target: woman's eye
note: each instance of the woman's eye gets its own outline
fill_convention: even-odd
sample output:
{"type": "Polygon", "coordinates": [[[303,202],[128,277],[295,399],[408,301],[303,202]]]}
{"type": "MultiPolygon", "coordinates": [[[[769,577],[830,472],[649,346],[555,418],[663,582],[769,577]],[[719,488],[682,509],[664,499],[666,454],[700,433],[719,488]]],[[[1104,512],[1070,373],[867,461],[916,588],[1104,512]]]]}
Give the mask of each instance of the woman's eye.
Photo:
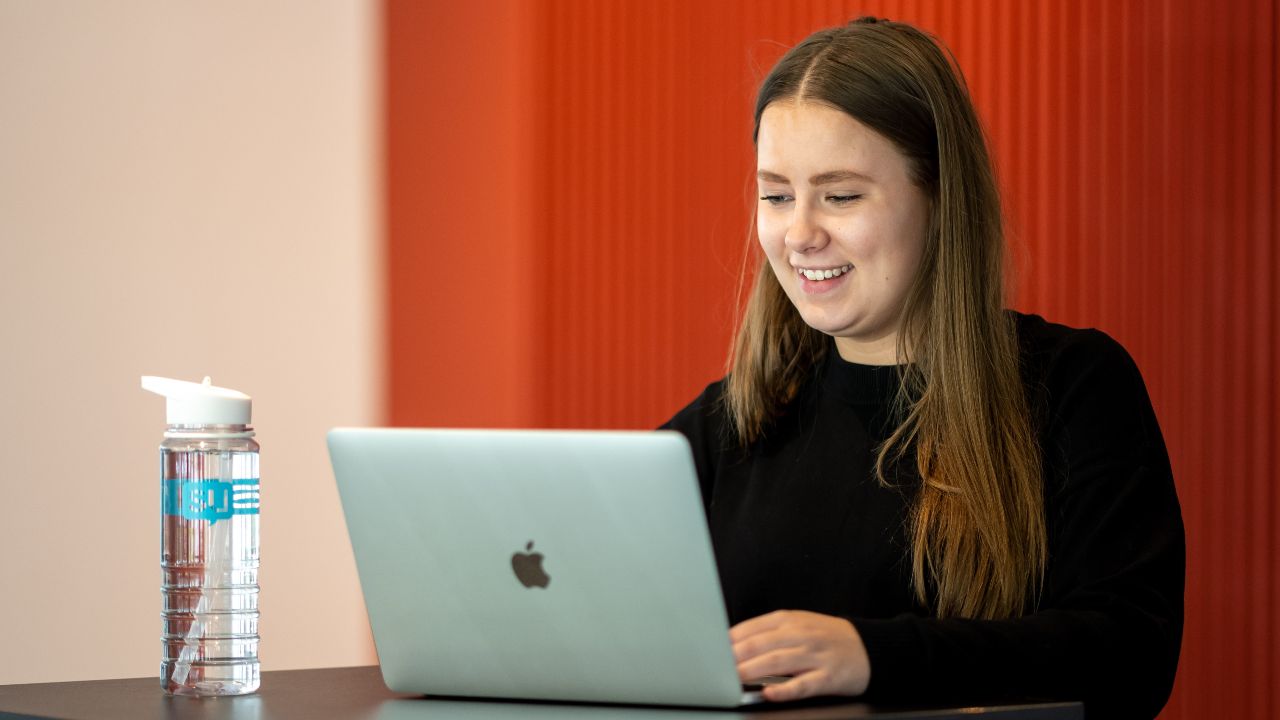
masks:
{"type": "Polygon", "coordinates": [[[767,201],[770,205],[779,206],[791,200],[791,196],[780,194],[766,194],[761,197],[761,200],[767,201]]]}
{"type": "Polygon", "coordinates": [[[838,204],[846,204],[851,203],[861,198],[861,195],[832,195],[827,197],[828,201],[838,204]]]}

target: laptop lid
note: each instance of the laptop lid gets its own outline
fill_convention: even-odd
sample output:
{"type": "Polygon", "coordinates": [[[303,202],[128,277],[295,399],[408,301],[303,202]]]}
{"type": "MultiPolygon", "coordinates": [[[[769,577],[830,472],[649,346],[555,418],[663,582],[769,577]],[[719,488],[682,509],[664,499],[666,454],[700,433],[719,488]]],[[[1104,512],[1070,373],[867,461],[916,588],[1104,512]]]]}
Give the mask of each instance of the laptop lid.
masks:
{"type": "Polygon", "coordinates": [[[728,707],[744,702],[727,633],[728,624],[690,450],[684,437],[674,432],[334,429],[327,439],[385,683],[394,691],[441,695],[728,707]]]}

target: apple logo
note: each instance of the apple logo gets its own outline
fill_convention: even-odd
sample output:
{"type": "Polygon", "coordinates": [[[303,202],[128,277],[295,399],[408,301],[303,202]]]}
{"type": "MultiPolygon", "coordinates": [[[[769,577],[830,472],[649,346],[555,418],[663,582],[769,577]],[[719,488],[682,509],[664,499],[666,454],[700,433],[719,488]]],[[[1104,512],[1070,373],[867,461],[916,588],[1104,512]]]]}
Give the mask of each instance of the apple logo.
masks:
{"type": "MultiPolygon", "coordinates": [[[[549,584],[550,578],[542,568],[543,554],[536,552],[529,552],[525,553],[517,552],[512,557],[511,562],[514,573],[520,582],[526,587],[546,588],[549,584]]],[[[532,551],[534,542],[530,540],[525,547],[525,551],[532,551]]]]}

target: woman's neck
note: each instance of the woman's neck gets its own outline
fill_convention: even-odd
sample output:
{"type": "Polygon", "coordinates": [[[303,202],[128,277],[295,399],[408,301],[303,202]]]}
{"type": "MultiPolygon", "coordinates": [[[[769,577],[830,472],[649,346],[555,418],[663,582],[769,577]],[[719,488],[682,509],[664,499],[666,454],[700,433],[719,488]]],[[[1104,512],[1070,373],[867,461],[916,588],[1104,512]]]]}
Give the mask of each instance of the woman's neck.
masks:
{"type": "Polygon", "coordinates": [[[865,340],[841,337],[834,337],[836,349],[841,358],[847,362],[865,365],[897,365],[903,362],[898,356],[897,339],[897,333],[893,332],[872,340],[865,340]]]}

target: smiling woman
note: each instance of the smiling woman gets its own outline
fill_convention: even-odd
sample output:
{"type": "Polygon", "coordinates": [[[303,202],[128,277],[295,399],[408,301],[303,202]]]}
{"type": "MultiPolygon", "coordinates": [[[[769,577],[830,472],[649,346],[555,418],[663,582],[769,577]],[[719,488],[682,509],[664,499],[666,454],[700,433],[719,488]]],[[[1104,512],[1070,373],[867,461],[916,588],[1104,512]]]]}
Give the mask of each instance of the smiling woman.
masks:
{"type": "Polygon", "coordinates": [[[886,139],[843,112],[822,103],[796,99],[771,103],[761,115],[757,145],[761,202],[757,220],[758,237],[778,282],[807,325],[833,337],[843,359],[867,364],[888,365],[897,363],[897,321],[917,270],[924,244],[929,199],[913,180],[908,160],[886,139]]]}
{"type": "Polygon", "coordinates": [[[1154,717],[1168,698],[1177,664],[1182,629],[1184,537],[1168,456],[1140,374],[1123,348],[1101,332],[1077,330],[1004,309],[1002,216],[985,141],[960,73],[930,37],[906,24],[864,19],[810,36],[783,57],[764,81],[756,103],[757,233],[764,256],[735,344],[730,372],[667,423],[688,436],[694,451],[743,680],[770,674],[793,677],[764,691],[771,701],[834,693],[910,701],[979,702],[1008,699],[1084,700],[1090,717],[1154,717]]]}

